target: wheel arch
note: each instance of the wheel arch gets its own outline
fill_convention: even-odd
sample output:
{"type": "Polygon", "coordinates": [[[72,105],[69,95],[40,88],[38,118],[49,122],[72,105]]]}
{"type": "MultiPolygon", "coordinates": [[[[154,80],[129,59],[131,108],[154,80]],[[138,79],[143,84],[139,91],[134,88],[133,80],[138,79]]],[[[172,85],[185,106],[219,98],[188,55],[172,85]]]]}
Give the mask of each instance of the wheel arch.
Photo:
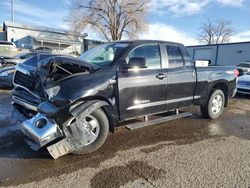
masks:
{"type": "Polygon", "coordinates": [[[223,82],[218,82],[214,84],[211,88],[211,90],[209,95],[210,97],[212,93],[217,89],[223,90],[221,91],[224,93],[225,99],[225,103],[224,107],[227,107],[228,103],[229,93],[228,95],[229,90],[227,82],[221,81],[223,82]]]}
{"type": "Polygon", "coordinates": [[[119,118],[118,113],[115,107],[111,103],[110,101],[105,99],[106,98],[99,97],[95,98],[90,97],[86,98],[83,98],[79,99],[76,101],[74,103],[70,108],[70,113],[75,117],[80,113],[86,112],[84,113],[88,114],[92,113],[95,109],[101,108],[104,112],[108,119],[109,123],[109,131],[113,133],[114,133],[115,127],[115,125],[119,122],[119,118]]]}

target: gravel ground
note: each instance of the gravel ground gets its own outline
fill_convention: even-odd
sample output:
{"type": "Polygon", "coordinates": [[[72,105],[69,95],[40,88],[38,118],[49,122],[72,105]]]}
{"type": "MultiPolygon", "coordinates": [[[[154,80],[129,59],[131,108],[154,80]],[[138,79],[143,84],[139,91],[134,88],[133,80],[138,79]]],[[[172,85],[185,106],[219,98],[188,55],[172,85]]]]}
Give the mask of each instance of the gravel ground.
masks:
{"type": "Polygon", "coordinates": [[[250,97],[240,96],[234,99],[230,100],[230,104],[221,118],[212,121],[203,119],[199,114],[198,108],[186,109],[194,114],[192,117],[173,121],[153,126],[132,131],[129,131],[123,127],[117,128],[115,134],[111,134],[102,148],[92,154],[84,155],[70,155],[54,160],[50,158],[46,151],[33,152],[27,146],[23,140],[22,135],[10,118],[11,110],[9,94],[1,93],[0,98],[0,186],[21,187],[89,187],[93,188],[108,187],[250,187],[250,101],[250,97]]]}

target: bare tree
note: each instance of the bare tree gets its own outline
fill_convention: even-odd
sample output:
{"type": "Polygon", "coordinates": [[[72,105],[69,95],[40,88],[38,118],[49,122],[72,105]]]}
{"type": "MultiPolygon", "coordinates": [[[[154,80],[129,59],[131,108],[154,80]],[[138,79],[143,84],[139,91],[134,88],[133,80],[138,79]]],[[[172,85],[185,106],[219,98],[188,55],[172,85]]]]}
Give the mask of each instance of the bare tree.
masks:
{"type": "Polygon", "coordinates": [[[201,31],[201,32],[198,37],[198,39],[202,42],[206,44],[217,44],[230,42],[230,39],[234,32],[234,30],[231,25],[231,22],[226,20],[221,20],[214,22],[213,22],[210,20],[209,19],[207,23],[203,23],[200,29],[201,31]]]}
{"type": "Polygon", "coordinates": [[[146,13],[147,7],[149,4],[150,0],[71,0],[71,7],[68,20],[70,24],[76,31],[80,31],[87,27],[91,27],[95,31],[103,35],[107,41],[115,40],[121,40],[124,35],[128,38],[134,38],[147,27],[145,20],[146,13]]]}

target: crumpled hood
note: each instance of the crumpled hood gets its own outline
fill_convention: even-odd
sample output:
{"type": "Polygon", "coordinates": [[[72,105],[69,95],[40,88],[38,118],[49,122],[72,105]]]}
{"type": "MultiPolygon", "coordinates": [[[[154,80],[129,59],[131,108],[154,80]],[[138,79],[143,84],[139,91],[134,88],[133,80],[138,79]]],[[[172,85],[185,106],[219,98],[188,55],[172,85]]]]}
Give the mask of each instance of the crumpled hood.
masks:
{"type": "Polygon", "coordinates": [[[38,62],[38,68],[49,68],[53,63],[62,64],[76,65],[79,66],[84,67],[90,70],[95,70],[99,68],[99,66],[91,64],[86,62],[72,57],[60,56],[54,56],[52,57],[51,57],[42,61],[38,62]]]}
{"type": "Polygon", "coordinates": [[[35,72],[36,86],[37,90],[41,91],[48,87],[61,81],[80,74],[83,75],[92,73],[96,72],[97,69],[99,69],[99,66],[94,65],[80,60],[72,57],[64,56],[53,56],[40,61],[37,64],[37,68],[35,72]]]}

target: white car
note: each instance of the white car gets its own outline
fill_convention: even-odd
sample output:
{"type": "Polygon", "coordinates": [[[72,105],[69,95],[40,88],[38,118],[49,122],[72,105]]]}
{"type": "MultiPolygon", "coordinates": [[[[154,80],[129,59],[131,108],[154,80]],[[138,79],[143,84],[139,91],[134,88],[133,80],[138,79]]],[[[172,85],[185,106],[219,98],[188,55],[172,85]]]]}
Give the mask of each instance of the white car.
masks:
{"type": "Polygon", "coordinates": [[[18,54],[19,52],[19,50],[13,42],[1,41],[0,42],[0,56],[3,56],[12,57],[18,54]]]}
{"type": "Polygon", "coordinates": [[[244,75],[239,77],[238,83],[237,86],[237,92],[243,94],[250,94],[250,72],[249,72],[244,75]]]}
{"type": "Polygon", "coordinates": [[[13,57],[3,56],[0,55],[0,68],[3,67],[11,65],[15,65],[19,63],[21,63],[25,61],[36,54],[35,52],[23,52],[25,53],[21,53],[13,57]]]}
{"type": "Polygon", "coordinates": [[[244,62],[240,64],[236,67],[240,70],[242,70],[243,74],[244,73],[250,72],[250,62],[244,62]]]}
{"type": "Polygon", "coordinates": [[[8,46],[14,49],[16,49],[16,45],[12,42],[4,41],[0,41],[0,45],[1,47],[4,46],[4,47],[8,46]]]}

